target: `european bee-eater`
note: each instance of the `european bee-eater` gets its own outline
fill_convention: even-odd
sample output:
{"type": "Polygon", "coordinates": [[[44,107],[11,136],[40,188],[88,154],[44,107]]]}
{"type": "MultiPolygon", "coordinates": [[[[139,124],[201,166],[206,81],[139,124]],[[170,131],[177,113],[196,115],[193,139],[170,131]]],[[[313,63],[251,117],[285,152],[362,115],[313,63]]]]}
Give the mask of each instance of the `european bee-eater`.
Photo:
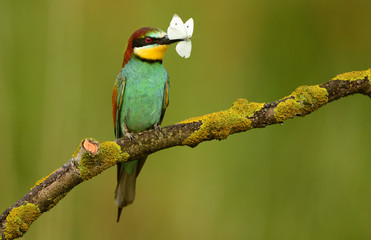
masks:
{"type": "MultiPolygon", "coordinates": [[[[145,27],[134,32],[130,38],[124,56],[122,68],[118,75],[114,86],[112,98],[113,114],[114,125],[116,138],[120,138],[124,136],[133,139],[132,132],[139,132],[153,128],[157,129],[161,123],[166,109],[169,103],[169,78],[167,73],[162,64],[165,53],[169,45],[182,40],[169,40],[165,32],[157,28],[145,27]]],[[[147,157],[128,162],[118,164],[117,175],[117,185],[115,193],[115,200],[118,207],[118,213],[117,222],[120,218],[122,208],[132,203],[135,198],[135,189],[136,179],[145,162],[147,157]]]]}

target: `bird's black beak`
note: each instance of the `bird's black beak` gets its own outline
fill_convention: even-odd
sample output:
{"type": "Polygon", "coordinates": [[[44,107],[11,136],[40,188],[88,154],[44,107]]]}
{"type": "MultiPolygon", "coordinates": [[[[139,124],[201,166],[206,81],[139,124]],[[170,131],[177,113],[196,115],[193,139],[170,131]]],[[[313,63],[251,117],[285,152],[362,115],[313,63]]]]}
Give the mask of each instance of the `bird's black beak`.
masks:
{"type": "Polygon", "coordinates": [[[172,39],[170,40],[167,35],[166,36],[160,39],[159,44],[162,45],[168,45],[184,40],[182,39],[172,39]]]}

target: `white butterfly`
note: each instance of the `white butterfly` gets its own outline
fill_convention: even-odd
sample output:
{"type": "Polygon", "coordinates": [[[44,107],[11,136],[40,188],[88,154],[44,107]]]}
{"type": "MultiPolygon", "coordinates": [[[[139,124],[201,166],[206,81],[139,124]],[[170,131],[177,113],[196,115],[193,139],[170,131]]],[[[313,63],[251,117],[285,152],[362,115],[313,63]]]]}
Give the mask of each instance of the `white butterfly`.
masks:
{"type": "Polygon", "coordinates": [[[182,57],[189,58],[191,53],[192,44],[190,39],[192,36],[194,28],[194,22],[192,18],[186,21],[188,22],[183,23],[182,19],[176,14],[174,14],[167,31],[168,37],[170,40],[180,39],[184,41],[181,41],[177,44],[176,49],[177,53],[182,57]]]}

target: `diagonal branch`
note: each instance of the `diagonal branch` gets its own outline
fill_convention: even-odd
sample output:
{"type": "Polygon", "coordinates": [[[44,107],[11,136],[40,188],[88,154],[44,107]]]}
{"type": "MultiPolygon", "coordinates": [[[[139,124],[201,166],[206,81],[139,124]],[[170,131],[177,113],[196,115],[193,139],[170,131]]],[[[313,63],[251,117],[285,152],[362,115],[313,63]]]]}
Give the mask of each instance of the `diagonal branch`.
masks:
{"type": "Polygon", "coordinates": [[[162,128],[157,131],[152,130],[134,134],[135,139],[132,141],[125,138],[100,143],[92,139],[84,139],[69,161],[60,168],[37,182],[33,188],[25,196],[10,207],[0,216],[0,240],[19,238],[27,231],[32,223],[43,213],[51,209],[72,189],[77,185],[99,174],[103,171],[115,165],[119,161],[129,161],[168,148],[176,146],[187,146],[194,147],[202,142],[216,139],[220,140],[225,139],[232,134],[283,122],[296,116],[304,116],[314,111],[328,103],[343,97],[358,93],[371,97],[371,69],[363,71],[357,71],[342,74],[323,84],[311,86],[300,86],[288,96],[276,101],[268,103],[261,103],[249,102],[243,98],[235,101],[230,109],[189,119],[173,125],[162,128]]]}

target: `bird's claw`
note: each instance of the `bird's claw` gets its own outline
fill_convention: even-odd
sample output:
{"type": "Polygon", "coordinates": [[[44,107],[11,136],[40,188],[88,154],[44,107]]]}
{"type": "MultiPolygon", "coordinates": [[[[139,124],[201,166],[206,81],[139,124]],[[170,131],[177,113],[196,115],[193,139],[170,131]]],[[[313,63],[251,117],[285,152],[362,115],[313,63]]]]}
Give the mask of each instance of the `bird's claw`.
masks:
{"type": "Polygon", "coordinates": [[[124,123],[124,132],[125,136],[131,140],[134,140],[134,135],[131,133],[129,131],[126,125],[126,123],[124,123]]]}
{"type": "Polygon", "coordinates": [[[153,125],[155,131],[158,132],[160,131],[161,127],[160,125],[156,124],[153,125]]]}
{"type": "Polygon", "coordinates": [[[129,132],[127,132],[126,131],[125,136],[131,140],[134,140],[135,139],[133,134],[129,132]]]}

